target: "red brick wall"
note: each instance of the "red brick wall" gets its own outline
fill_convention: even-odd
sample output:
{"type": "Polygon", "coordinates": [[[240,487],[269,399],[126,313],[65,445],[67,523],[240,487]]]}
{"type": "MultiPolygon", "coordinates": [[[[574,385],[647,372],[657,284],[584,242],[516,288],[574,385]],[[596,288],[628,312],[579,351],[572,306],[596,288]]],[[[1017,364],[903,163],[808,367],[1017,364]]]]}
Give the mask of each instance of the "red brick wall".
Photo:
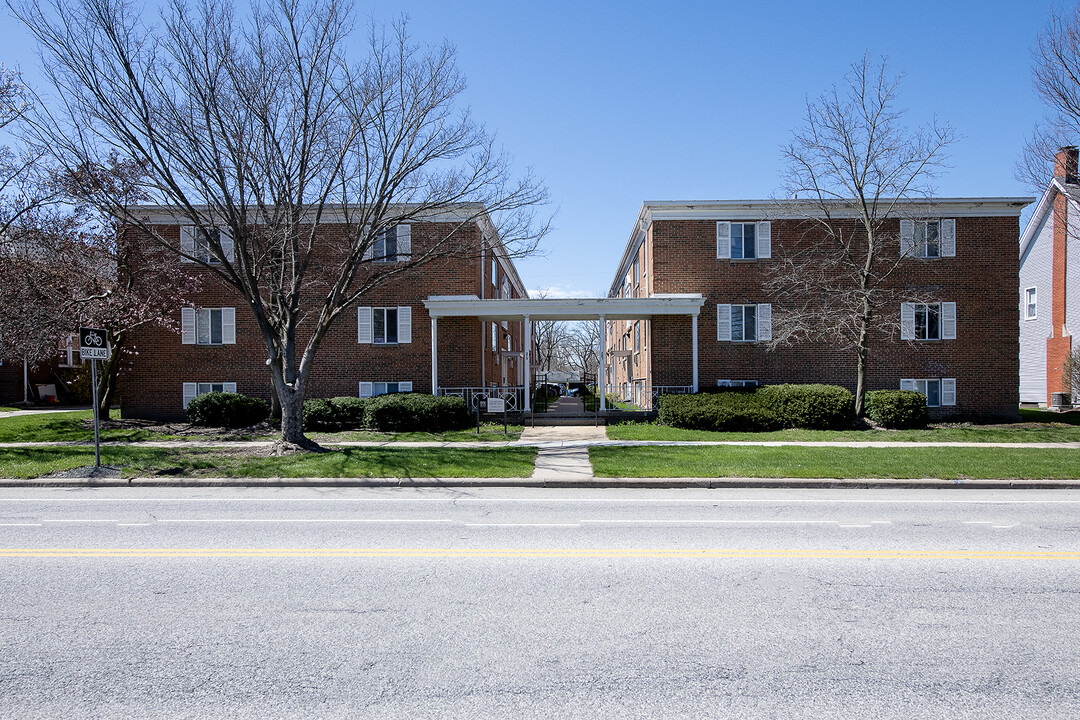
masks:
{"type": "MultiPolygon", "coordinates": [[[[1047,406],[1051,404],[1051,395],[1056,392],[1072,392],[1064,380],[1064,371],[1072,347],[1071,336],[1064,334],[1066,319],[1066,285],[1068,261],[1067,253],[1068,241],[1068,219],[1069,203],[1064,193],[1057,193],[1054,203],[1054,214],[1051,284],[1052,289],[1051,308],[1051,334],[1046,344],[1047,406]]],[[[1068,161],[1072,163],[1071,169],[1075,171],[1076,150],[1072,149],[1069,153],[1063,152],[1058,154],[1057,165],[1064,167],[1068,161]],[[1062,157],[1071,155],[1071,159],[1067,161],[1062,157]]]]}
{"type": "MultiPolygon", "coordinates": [[[[422,301],[432,295],[479,294],[479,258],[462,254],[429,263],[370,291],[358,304],[373,307],[412,307],[412,343],[393,345],[358,344],[357,339],[357,312],[354,306],[346,310],[324,337],[311,369],[306,390],[306,397],[358,396],[359,381],[384,382],[412,381],[414,392],[431,392],[431,320],[422,301]]],[[[193,304],[198,307],[236,307],[236,345],[182,345],[180,334],[157,327],[144,328],[132,334],[131,345],[138,353],[124,381],[123,410],[124,417],[182,419],[182,382],[236,382],[239,393],[270,399],[272,382],[265,361],[268,355],[253,314],[241,302],[232,290],[212,277],[211,271],[194,264],[177,262],[178,271],[203,274],[208,278],[193,304]]],[[[482,323],[469,317],[439,320],[439,384],[443,387],[480,385],[481,381],[482,323]]],[[[413,253],[418,254],[425,243],[453,229],[450,224],[412,223],[413,253]]],[[[462,240],[479,247],[480,231],[472,226],[459,230],[462,240]]],[[[164,237],[179,243],[179,227],[159,228],[164,237]]],[[[299,355],[310,334],[302,323],[298,335],[299,355]]],[[[312,306],[320,299],[314,291],[311,296],[312,306]]],[[[179,322],[181,309],[178,305],[174,314],[179,322]]],[[[323,232],[334,233],[330,226],[323,232]]]]}
{"type": "MultiPolygon", "coordinates": [[[[956,257],[905,260],[892,285],[930,294],[945,302],[957,302],[957,340],[903,342],[896,337],[872,336],[867,389],[898,389],[900,378],[956,378],[957,406],[932,410],[933,416],[1016,416],[1018,403],[1018,330],[1017,306],[1019,218],[1015,217],[956,218],[956,257]]],[[[699,387],[715,386],[718,379],[755,379],[762,383],[823,382],[855,389],[856,367],[854,352],[838,350],[825,343],[806,343],[768,351],[761,343],[717,342],[716,304],[773,302],[774,317],[784,309],[761,290],[768,265],[783,252],[784,245],[813,240],[802,221],[772,221],[773,260],[716,260],[716,222],[712,220],[653,221],[652,228],[653,250],[650,267],[652,290],[658,293],[701,293],[707,298],[699,319],[699,387]]],[[[690,319],[657,317],[651,324],[654,385],[687,385],[691,383],[690,319]]],[[[899,254],[899,247],[889,247],[885,252],[899,254]]],[[[899,303],[890,311],[899,317],[899,303]]]]}

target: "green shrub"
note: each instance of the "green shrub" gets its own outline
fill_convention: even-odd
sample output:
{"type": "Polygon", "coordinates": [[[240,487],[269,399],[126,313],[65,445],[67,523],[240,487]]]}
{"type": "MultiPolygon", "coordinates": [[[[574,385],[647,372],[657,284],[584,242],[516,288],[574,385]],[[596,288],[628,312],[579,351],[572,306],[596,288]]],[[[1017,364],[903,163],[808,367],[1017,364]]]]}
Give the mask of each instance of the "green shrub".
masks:
{"type": "Polygon", "coordinates": [[[304,401],[303,412],[303,423],[306,430],[334,431],[360,428],[365,426],[368,398],[348,397],[336,397],[327,399],[312,399],[304,401]]]}
{"type": "Polygon", "coordinates": [[[658,419],[662,424],[679,428],[716,431],[760,431],[777,430],[784,426],[782,418],[771,408],[762,403],[761,399],[754,393],[731,392],[690,395],[664,395],[660,397],[658,419]]]}
{"type": "Polygon", "coordinates": [[[465,428],[473,425],[473,418],[464,399],[457,397],[436,397],[431,395],[416,393],[403,393],[378,396],[367,401],[365,417],[365,424],[381,431],[423,431],[436,432],[465,428]]]}
{"type": "Polygon", "coordinates": [[[211,392],[199,395],[190,401],[187,411],[189,422],[194,425],[229,428],[248,427],[264,420],[269,415],[269,404],[264,400],[243,395],[238,393],[211,392]]]}
{"type": "Polygon", "coordinates": [[[918,392],[903,390],[878,390],[865,393],[865,414],[877,424],[886,428],[903,429],[925,427],[928,419],[925,396],[918,392]]]}
{"type": "Polygon", "coordinates": [[[783,384],[761,387],[755,394],[763,403],[781,417],[786,427],[809,429],[845,429],[850,427],[854,418],[854,398],[851,392],[839,386],[819,384],[783,384]]]}

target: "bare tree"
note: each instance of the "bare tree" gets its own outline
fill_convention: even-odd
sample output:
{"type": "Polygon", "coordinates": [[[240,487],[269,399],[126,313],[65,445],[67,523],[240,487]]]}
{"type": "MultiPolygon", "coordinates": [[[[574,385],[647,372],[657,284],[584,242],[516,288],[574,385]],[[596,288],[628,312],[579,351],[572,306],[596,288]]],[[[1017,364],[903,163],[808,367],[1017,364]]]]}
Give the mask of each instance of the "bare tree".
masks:
{"type": "Polygon", "coordinates": [[[1062,371],[1062,387],[1070,392],[1071,398],[1071,402],[1075,405],[1080,405],[1080,371],[1080,348],[1072,351],[1066,358],[1062,371]]]}
{"type": "Polygon", "coordinates": [[[600,322],[583,321],[574,324],[567,334],[566,349],[566,361],[569,367],[579,371],[584,375],[597,373],[600,354],[600,322]]]}
{"type": "Polygon", "coordinates": [[[1080,144],[1080,5],[1070,11],[1051,8],[1050,18],[1033,53],[1033,77],[1035,91],[1049,109],[1049,115],[1038,124],[1032,135],[1025,144],[1016,168],[1016,177],[1037,192],[1046,188],[1049,175],[1047,169],[1049,161],[1061,147],[1080,144]]]}
{"type": "Polygon", "coordinates": [[[308,376],[326,331],[366,292],[436,258],[467,252],[454,232],[414,250],[408,262],[379,263],[371,251],[387,228],[441,214],[454,213],[461,226],[492,216],[505,244],[522,253],[547,229],[534,223],[536,206],[545,200],[545,190],[529,176],[514,180],[508,159],[495,150],[493,138],[457,105],[464,88],[450,45],[420,46],[411,39],[403,21],[390,28],[371,27],[365,58],[350,63],[345,53],[353,28],[348,4],[340,0],[256,0],[248,16],[235,16],[231,3],[169,4],[158,25],[150,25],[122,0],[29,1],[13,5],[13,11],[38,39],[46,58],[45,74],[63,105],[34,115],[35,130],[64,169],[99,165],[111,151],[145,169],[144,192],[196,228],[209,257],[182,251],[113,194],[101,189],[85,198],[137,229],[140,235],[202,265],[241,296],[253,314],[264,341],[273,382],[282,409],[281,437],[285,446],[305,445],[301,410],[308,376]],[[324,233],[324,224],[344,223],[345,235],[324,233]],[[233,242],[231,255],[221,243],[226,235],[233,242]]]}
{"type": "Polygon", "coordinates": [[[901,252],[898,218],[920,214],[916,202],[930,198],[927,183],[941,166],[944,149],[956,138],[949,126],[931,123],[913,130],[904,125],[904,111],[896,108],[899,78],[888,75],[885,61],[875,63],[868,55],[852,67],[843,84],[807,103],[805,122],[782,152],[788,165],[785,184],[788,196],[798,200],[778,202],[778,210],[786,214],[794,210],[802,216],[805,234],[802,242],[784,242],[774,254],[765,288],[778,301],[773,315],[773,346],[816,340],[853,353],[856,361],[855,413],[862,414],[872,334],[895,334],[900,320],[891,311],[899,301],[919,298],[912,290],[895,287],[891,278],[907,253],[901,252]]]}

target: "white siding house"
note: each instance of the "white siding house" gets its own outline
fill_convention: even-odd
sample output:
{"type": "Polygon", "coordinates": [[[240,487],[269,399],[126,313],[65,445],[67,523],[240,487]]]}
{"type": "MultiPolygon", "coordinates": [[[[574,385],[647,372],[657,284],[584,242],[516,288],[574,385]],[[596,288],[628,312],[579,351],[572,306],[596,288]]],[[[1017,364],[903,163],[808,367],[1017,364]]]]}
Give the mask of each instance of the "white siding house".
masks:
{"type": "Polygon", "coordinates": [[[1051,278],[1053,242],[1052,201],[1050,211],[1039,216],[1043,203],[1039,204],[1023,237],[1028,239],[1028,243],[1021,245],[1020,266],[1019,297],[1020,372],[1019,387],[1021,403],[1045,404],[1047,396],[1046,339],[1050,336],[1051,326],[1050,302],[1052,297],[1051,278]]]}

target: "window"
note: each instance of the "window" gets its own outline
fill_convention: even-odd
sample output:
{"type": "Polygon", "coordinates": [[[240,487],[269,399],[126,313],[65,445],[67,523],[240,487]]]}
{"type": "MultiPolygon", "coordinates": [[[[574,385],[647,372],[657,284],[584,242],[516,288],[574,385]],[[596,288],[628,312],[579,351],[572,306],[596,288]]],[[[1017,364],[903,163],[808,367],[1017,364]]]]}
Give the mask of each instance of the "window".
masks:
{"type": "Polygon", "coordinates": [[[717,259],[766,259],[771,257],[771,221],[751,222],[739,222],[719,221],[717,225],[717,259]]]}
{"type": "Polygon", "coordinates": [[[952,378],[944,379],[901,379],[900,384],[900,390],[909,390],[921,393],[926,397],[927,407],[952,406],[956,405],[956,380],[952,378]]]}
{"type": "Polygon", "coordinates": [[[731,253],[730,257],[733,259],[752,259],[756,257],[756,248],[755,225],[751,223],[731,223],[731,253]]]}
{"type": "Polygon", "coordinates": [[[641,348],[641,334],[640,321],[636,321],[634,324],[634,353],[640,352],[641,348]]]}
{"type": "Polygon", "coordinates": [[[371,397],[384,394],[403,392],[412,392],[412,382],[362,382],[359,383],[359,397],[371,397]]]}
{"type": "Polygon", "coordinates": [[[372,344],[391,345],[411,343],[411,331],[412,325],[411,318],[412,308],[407,306],[376,308],[368,307],[358,307],[358,344],[372,344]]]}
{"type": "Polygon", "coordinates": [[[235,344],[235,308],[181,308],[181,318],[182,344],[213,345],[228,345],[235,344]]]}
{"type": "Polygon", "coordinates": [[[212,245],[218,243],[226,260],[232,262],[234,254],[234,244],[231,236],[226,229],[213,228],[207,229],[190,226],[181,226],[181,251],[194,259],[182,258],[185,262],[197,261],[212,264],[217,264],[221,261],[213,254],[212,245]]]}
{"type": "Polygon", "coordinates": [[[227,382],[211,383],[203,382],[193,383],[183,383],[182,404],[183,408],[187,409],[191,400],[200,395],[212,392],[226,392],[233,393],[237,392],[236,386],[236,382],[227,382]]]}
{"type": "Polygon", "coordinates": [[[955,219],[900,220],[900,246],[902,256],[911,256],[921,258],[955,257],[956,231],[955,219]]]}
{"type": "Polygon", "coordinates": [[[373,308],[373,344],[396,344],[398,341],[398,313],[396,308],[373,308]]]}
{"type": "Polygon", "coordinates": [[[717,379],[717,387],[758,387],[758,381],[754,380],[741,380],[717,379]]]}
{"type": "Polygon", "coordinates": [[[901,339],[908,340],[951,340],[956,339],[956,304],[948,302],[940,303],[901,303],[901,339]]]}
{"type": "Polygon", "coordinates": [[[492,352],[498,352],[498,325],[492,321],[491,326],[491,348],[492,352]]]}
{"type": "Polygon", "coordinates": [[[761,340],[768,341],[772,339],[771,304],[763,303],[759,304],[734,305],[722,304],[717,305],[717,321],[718,341],[747,342],[761,340]]]}
{"type": "Polygon", "coordinates": [[[501,287],[501,299],[510,299],[511,295],[511,291],[509,282],[505,276],[504,276],[502,280],[501,287]]]}
{"type": "Polygon", "coordinates": [[[61,338],[59,342],[59,367],[72,367],[83,364],[79,349],[76,343],[76,337],[73,333],[61,338]]]}
{"type": "Polygon", "coordinates": [[[1025,305],[1025,320],[1031,320],[1036,319],[1037,307],[1037,291],[1035,287],[1025,289],[1025,297],[1024,301],[1025,305]]]}
{"type": "Polygon", "coordinates": [[[411,225],[398,225],[386,229],[376,237],[366,252],[363,259],[372,261],[389,263],[411,260],[411,225]]]}

